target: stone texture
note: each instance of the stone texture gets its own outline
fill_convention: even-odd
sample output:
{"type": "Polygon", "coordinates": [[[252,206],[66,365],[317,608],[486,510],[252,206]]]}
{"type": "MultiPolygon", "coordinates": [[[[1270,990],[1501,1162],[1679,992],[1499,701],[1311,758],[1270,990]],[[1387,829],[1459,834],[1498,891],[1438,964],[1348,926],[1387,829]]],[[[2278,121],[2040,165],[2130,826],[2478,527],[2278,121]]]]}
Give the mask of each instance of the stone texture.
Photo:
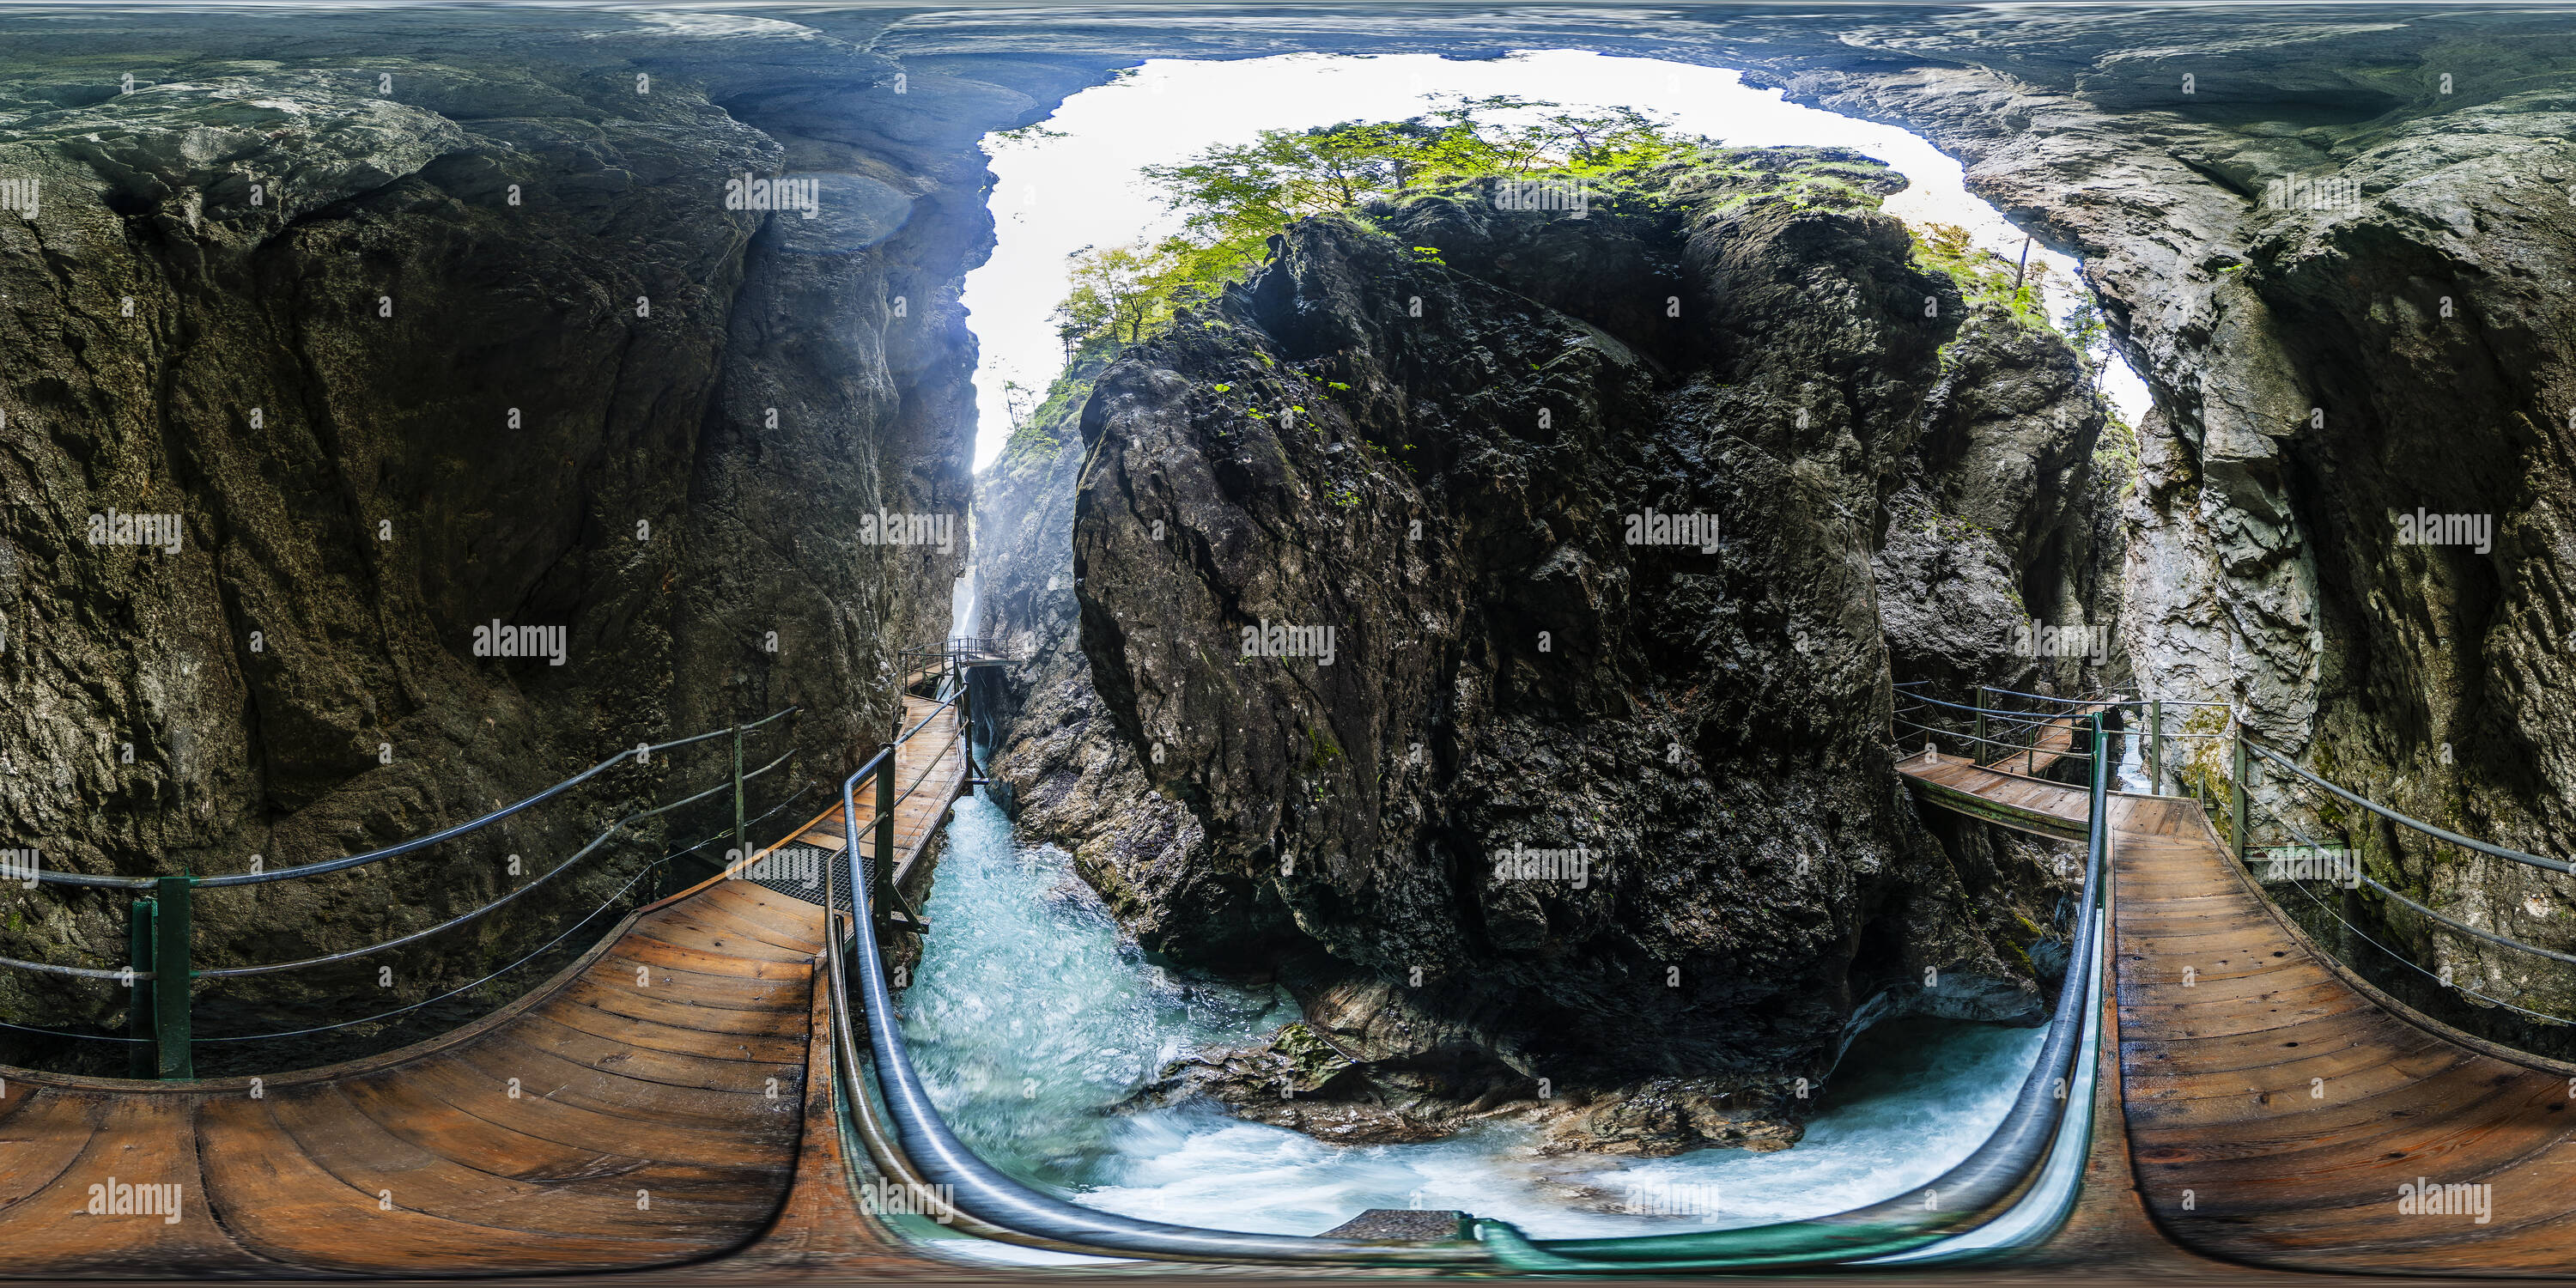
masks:
{"type": "MultiPolygon", "coordinates": [[[[290,45],[177,16],[122,41],[164,52],[101,63],[62,55],[70,37],[16,44],[0,72],[0,172],[41,181],[36,215],[0,219],[1,374],[0,681],[0,833],[60,868],[128,874],[231,872],[327,859],[455,824],[631,746],[802,704],[796,725],[751,744],[755,765],[794,745],[804,780],[836,779],[892,719],[891,649],[944,634],[948,585],[963,565],[973,352],[956,285],[990,243],[977,139],[1032,109],[1017,93],[935,77],[898,97],[893,62],[793,23],[523,16],[486,30],[396,17],[290,45]],[[740,174],[816,176],[818,218],[725,209],[725,181],[740,174]],[[876,507],[959,517],[949,549],[864,545],[853,516],[876,507]],[[491,621],[564,627],[565,664],[474,656],[472,630],[491,621]],[[179,516],[177,553],[89,543],[87,517],[109,511],[179,516]]],[[[197,899],[199,966],[288,960],[393,937],[479,904],[555,865],[609,818],[722,780],[730,745],[711,744],[614,771],[598,787],[445,847],[342,875],[197,899]]],[[[200,986],[201,1033],[257,1032],[355,1017],[472,979],[568,928],[672,842],[710,834],[713,810],[653,824],[486,925],[333,971],[200,986]]],[[[0,953],[90,966],[124,960],[121,900],[13,891],[0,953]]],[[[0,976],[10,1015],[47,1026],[121,1025],[122,989],[0,976]]],[[[283,1067],[349,1052],[326,1041],[279,1048],[201,1047],[200,1068],[283,1067]]],[[[356,1041],[377,1046],[456,1022],[447,1006],[356,1041]]],[[[10,1063],[83,1056],[0,1038],[10,1063]]]]}
{"type": "MultiPolygon", "coordinates": [[[[1308,1019],[1255,1052],[1220,1053],[1175,1069],[1152,1097],[1207,1095],[1331,1140],[1401,1139],[1501,1107],[1547,1124],[1555,1146],[1662,1154],[1704,1143],[1775,1149],[1793,1141],[1859,1010],[2034,1021],[2042,1000],[2023,950],[2057,900],[2052,873],[2033,864],[1963,875],[1915,819],[1888,762],[1890,658],[1871,552],[1887,503],[1906,487],[1995,523],[1994,549],[2020,580],[2093,535],[2084,482],[2098,411],[2057,418],[2077,397],[2072,354],[1996,318],[1970,324],[1951,283],[1911,265],[1905,232],[1865,195],[1903,182],[1853,154],[1778,150],[1655,175],[1576,218],[1500,211],[1475,187],[1291,228],[1252,282],[1101,372],[1085,410],[1072,572],[1097,701],[1144,777],[1205,833],[1179,857],[1219,942],[1274,944],[1308,1019]],[[1718,535],[1680,547],[1627,542],[1628,515],[1716,515],[1718,535]],[[1244,630],[1333,627],[1331,661],[1248,654],[1244,630]],[[1581,879],[1495,880],[1497,856],[1582,846],[1581,879]],[[1308,1071],[1315,1038],[1348,1064],[1308,1071]],[[2042,450],[2011,472],[1992,467],[2023,446],[2042,450]],[[1276,1097],[1283,1077],[1327,1104],[1276,1097]]],[[[1128,808],[1107,782],[1093,812],[1128,808]]]]}

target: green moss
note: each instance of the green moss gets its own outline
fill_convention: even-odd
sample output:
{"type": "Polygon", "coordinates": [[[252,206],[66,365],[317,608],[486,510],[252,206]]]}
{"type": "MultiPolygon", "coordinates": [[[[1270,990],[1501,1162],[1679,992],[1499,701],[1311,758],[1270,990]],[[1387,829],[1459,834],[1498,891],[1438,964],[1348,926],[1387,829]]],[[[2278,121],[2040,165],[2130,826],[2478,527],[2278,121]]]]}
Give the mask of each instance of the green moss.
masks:
{"type": "Polygon", "coordinates": [[[1310,753],[1306,766],[1308,772],[1320,772],[1335,761],[1343,758],[1345,754],[1331,735],[1310,725],[1306,731],[1310,744],[1310,753]]]}

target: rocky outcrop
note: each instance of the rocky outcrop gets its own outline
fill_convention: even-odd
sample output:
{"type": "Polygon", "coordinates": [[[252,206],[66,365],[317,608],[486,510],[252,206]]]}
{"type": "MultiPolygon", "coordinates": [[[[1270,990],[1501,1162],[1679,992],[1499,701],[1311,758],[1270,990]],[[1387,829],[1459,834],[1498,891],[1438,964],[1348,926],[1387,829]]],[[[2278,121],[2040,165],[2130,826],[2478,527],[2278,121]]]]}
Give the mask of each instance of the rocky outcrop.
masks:
{"type": "MultiPolygon", "coordinates": [[[[2411,6],[2139,11],[1749,10],[1660,17],[1494,9],[1433,24],[1352,9],[1293,32],[1238,9],[1172,33],[1149,15],[1100,15],[1047,33],[1059,54],[1191,57],[1312,47],[1361,54],[1571,46],[1740,69],[1793,101],[1913,129],[1964,163],[1970,188],[2083,265],[2123,351],[2154,392],[2124,541],[2128,606],[2120,650],[2145,691],[2237,703],[2260,737],[2419,817],[2549,854],[2576,848],[2576,779],[2557,565],[2569,490],[2567,300],[2576,158],[2565,140],[2574,28],[2562,13],[2411,6]],[[2489,547],[2401,545],[2398,517],[2421,512],[2491,520],[2489,547]]],[[[2540,872],[2334,825],[2390,864],[2380,875],[2466,920],[2566,951],[2576,922],[2540,872]]],[[[2343,911],[2433,969],[2557,1015],[2576,1015],[2576,994],[2528,973],[2531,959],[2451,933],[2436,936],[2365,901],[2343,911]]],[[[915,16],[881,34],[880,46],[961,68],[1002,56],[1015,34],[988,20],[915,16]]],[[[2003,566],[1980,552],[1957,569],[1989,605],[2004,598],[2003,566]]],[[[2007,659],[1957,645],[1926,672],[2007,659]]],[[[2324,827],[2299,801],[2258,786],[2269,807],[2324,827]]],[[[2413,989],[2414,971],[2381,963],[2380,983],[2413,989]]]]}
{"type": "MultiPolygon", "coordinates": [[[[801,704],[797,723],[750,746],[760,762],[793,745],[805,780],[837,777],[893,716],[892,649],[944,634],[948,585],[963,565],[972,348],[954,293],[990,241],[977,139],[1031,110],[1018,94],[924,75],[793,24],[728,20],[720,35],[659,18],[523,22],[514,30],[314,35],[283,56],[245,30],[170,18],[151,48],[193,50],[118,63],[133,83],[27,42],[0,69],[0,177],[31,182],[41,201],[0,221],[0,414],[0,693],[0,836],[58,868],[117,874],[220,873],[328,859],[458,823],[626,748],[801,704]],[[950,515],[956,538],[943,547],[868,545],[856,516],[876,510],[950,515]],[[815,213],[728,208],[727,186],[749,176],[812,179],[815,213]],[[546,657],[479,656],[475,631],[493,624],[547,628],[546,657]],[[166,541],[116,545],[124,514],[169,517],[166,541]]],[[[287,960],[381,940],[440,921],[552,868],[609,818],[722,780],[730,747],[673,752],[467,840],[354,873],[197,899],[199,966],[287,960]]],[[[651,858],[715,830],[712,814],[653,824],[488,925],[336,970],[199,986],[201,1033],[258,1032],[354,1018],[482,976],[614,897],[651,858]]],[[[52,889],[13,894],[0,954],[94,966],[125,959],[122,902],[52,889]]],[[[123,989],[4,973],[0,993],[11,1017],[49,1027],[122,1026],[123,989]]],[[[284,1067],[351,1048],[200,1047],[201,1068],[284,1067]]],[[[0,1061],[79,1060],[79,1053],[5,1035],[0,1061]]]]}
{"type": "Polygon", "coordinates": [[[1078,421],[1098,376],[1113,354],[1087,351],[1074,362],[1004,452],[977,480],[977,630],[1024,663],[975,671],[977,721],[995,748],[988,770],[994,797],[1012,812],[1020,841],[1060,845],[1133,936],[1147,949],[1215,967],[1260,971],[1273,959],[1281,918],[1269,918],[1270,934],[1250,935],[1217,913],[1260,897],[1251,883],[1213,872],[1197,860],[1201,828],[1185,806],[1152,792],[1132,743],[1119,736],[1101,706],[1080,640],[1072,542],[1076,480],[1086,453],[1078,421]]]}
{"type": "Polygon", "coordinates": [[[1873,558],[1891,667],[1899,682],[1920,681],[1948,700],[1966,701],[1975,685],[1990,684],[2027,692],[2044,683],[2063,693],[2085,692],[2127,672],[2127,655],[2111,648],[2123,594],[2117,574],[2123,545],[2115,497],[2095,471],[2095,452],[2107,418],[2092,374],[2061,338],[1991,304],[1974,312],[1944,354],[1944,370],[1927,406],[1915,464],[1888,505],[1882,543],[1873,558]]]}
{"type": "Polygon", "coordinates": [[[1323,1043],[1350,1067],[1302,1074],[1326,1104],[1258,1111],[1338,1139],[1397,1138],[1509,1102],[1550,1123],[1563,1145],[1660,1153],[1702,1144],[1785,1146],[1863,1006],[2030,1021],[2041,1003],[2025,953],[2056,904],[2051,870],[2029,860],[1962,870],[1918,824],[1889,766],[1889,652],[1871,555],[1900,495],[1935,496],[1987,519],[2014,575],[2062,566],[2056,545],[2091,539],[2084,475],[2097,414],[2059,423],[2072,356],[1999,321],[1965,329],[1957,290],[1909,261],[1907,234],[1870,197],[1903,181],[1855,154],[1777,150],[1660,172],[1594,203],[1587,219],[1502,210],[1472,187],[1289,229],[1255,279],[1102,372],[1085,411],[1073,573],[1097,700],[1147,782],[1188,809],[1205,835],[1182,857],[1224,942],[1284,943],[1281,968],[1308,1021],[1261,1052],[1215,1055],[1155,1090],[1254,1102],[1323,1043]],[[2047,448],[2018,475],[1957,491],[1998,437],[2047,448]]]}

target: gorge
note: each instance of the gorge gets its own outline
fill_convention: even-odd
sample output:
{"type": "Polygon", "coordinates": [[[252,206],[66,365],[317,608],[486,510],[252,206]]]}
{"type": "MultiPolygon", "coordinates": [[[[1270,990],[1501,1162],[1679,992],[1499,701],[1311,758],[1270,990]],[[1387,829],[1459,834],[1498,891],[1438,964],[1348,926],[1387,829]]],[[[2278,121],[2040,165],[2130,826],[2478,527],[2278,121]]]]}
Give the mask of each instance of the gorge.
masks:
{"type": "MultiPolygon", "coordinates": [[[[1295,1007],[1147,1078],[1153,1104],[1205,1097],[1329,1142],[1427,1142],[1500,1118],[1552,1147],[1644,1157],[1797,1141],[1856,1033],[1905,1015],[2038,1023],[2062,966],[2063,850],[1915,807],[1894,774],[1896,685],[2108,687],[2229,703],[2265,742],[2411,815],[2541,854],[2571,848],[2564,623],[2570,146],[2565,23],[2506,10],[2022,11],[1200,6],[1189,11],[856,9],[807,12],[329,11],[280,34],[188,11],[0,15],[0,282],[0,755],[0,845],[81,874],[208,875],[327,859],[463,822],[625,749],[794,708],[795,783],[837,783],[896,721],[907,650],[940,640],[971,557],[983,634],[1032,661],[976,680],[995,791],[1026,839],[1052,842],[1155,961],[1284,990],[1295,1007]],[[1966,164],[1969,188],[2081,265],[2115,344],[2153,395],[2132,439],[2105,420],[2086,361],[2051,329],[1965,291],[1877,206],[1903,179],[1857,152],[1755,148],[1630,178],[1577,221],[1460,185],[1287,226],[1247,280],[1122,351],[1085,351],[993,469],[972,471],[976,344],[959,292],[993,242],[984,143],[1145,59],[1396,53],[1486,58],[1569,47],[1734,70],[1796,102],[1912,130],[1966,164]],[[1243,629],[1331,630],[1331,657],[1246,655],[1243,629]],[[2394,515],[2486,516],[2481,542],[2408,541],[2394,515]],[[954,540],[871,540],[860,515],[947,516],[954,540]],[[475,651],[476,630],[550,631],[548,658],[475,651]],[[2100,633],[2108,648],[2033,659],[2031,626],[2100,633]],[[91,517],[148,517],[160,543],[92,542],[91,517]],[[795,182],[790,209],[725,204],[727,184],[795,182]],[[1691,521],[1685,544],[1626,539],[1651,514],[1691,521]]],[[[372,944],[491,899],[619,816],[722,778],[712,751],[664,756],[419,864],[199,900],[199,964],[220,967],[372,944]]],[[[201,987],[205,1034],[292,1030],[473,982],[612,901],[663,851],[724,826],[678,818],[457,940],[326,974],[201,987]]],[[[2416,898],[2501,933],[2571,952],[2567,896],[2540,874],[2284,799],[2300,826],[2345,837],[2416,898]]],[[[128,1005],[118,984],[0,972],[7,1064],[107,1072],[128,1005]]],[[[2373,900],[2339,913],[2479,991],[2565,1015],[2576,985],[2373,900]]],[[[0,955],[113,967],[128,940],[117,900],[52,887],[9,892],[0,955]]],[[[2426,987],[2323,920],[2308,927],[2393,992],[2501,1040],[2549,1050],[2550,1035],[2426,987]]],[[[453,1010],[234,1059],[314,1065],[419,1039],[471,1014],[453,1010]]]]}

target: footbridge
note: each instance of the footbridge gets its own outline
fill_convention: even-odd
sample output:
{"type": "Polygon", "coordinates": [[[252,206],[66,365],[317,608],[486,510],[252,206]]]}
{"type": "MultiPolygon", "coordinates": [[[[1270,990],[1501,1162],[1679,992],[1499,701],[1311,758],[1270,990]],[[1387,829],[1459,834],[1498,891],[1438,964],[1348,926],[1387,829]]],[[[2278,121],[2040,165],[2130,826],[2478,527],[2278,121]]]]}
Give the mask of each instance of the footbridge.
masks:
{"type": "MultiPolygon", "coordinates": [[[[1474,1214],[1377,1213],[1313,1236],[1251,1234],[1124,1218],[1030,1188],[978,1157],[952,1133],[905,1049],[892,979],[926,926],[916,902],[948,807],[979,779],[964,709],[969,671],[1010,661],[986,642],[964,640],[904,657],[902,718],[832,800],[789,791],[757,814],[750,802],[793,753],[756,763],[794,711],[626,753],[485,818],[367,854],[270,872],[144,879],[48,872],[43,879],[133,894],[131,960],[110,965],[0,960],[0,968],[74,976],[134,991],[128,1033],[54,1035],[125,1046],[131,1078],[0,1070],[0,1275],[41,1279],[129,1277],[394,1278],[671,1270],[690,1279],[912,1276],[992,1266],[992,1243],[1065,1254],[1013,1274],[1258,1266],[1293,1272],[1626,1276],[1702,1272],[2087,1270],[2563,1274],[2576,1269],[2575,1068],[2501,1047],[2416,1012],[2313,943],[2268,890],[2323,897],[2324,880],[2266,881],[2264,832],[2307,855],[2344,853],[2309,837],[2318,817],[2354,818],[2563,873],[2567,864],[2499,849],[2390,812],[2244,735],[2224,706],[2129,698],[1902,692],[1896,771],[1926,806],[2057,842],[2075,877],[2061,922],[2070,963],[2041,1049],[1997,1131],[1943,1176],[1885,1202],[1812,1220],[1644,1237],[1546,1240],[1474,1214]],[[729,801],[732,825],[643,866],[578,932],[597,940],[516,999],[469,1024],[383,1055],[262,1077],[194,1077],[193,1057],[210,1044],[284,1037],[194,1031],[191,997],[207,981],[362,958],[464,927],[664,814],[729,801]],[[201,967],[188,942],[191,903],[242,886],[328,878],[455,840],[651,757],[732,748],[731,770],[711,787],[618,820],[559,866],[464,914],[380,944],[302,961],[201,967]],[[2337,809],[2268,819],[2247,787],[2256,771],[2337,809]],[[704,847],[731,841],[725,861],[692,885],[671,878],[704,847]]],[[[2382,884],[2367,862],[2319,867],[2348,894],[2366,886],[2444,926],[2511,944],[2382,884]]],[[[506,980],[543,949],[454,993],[506,980]]]]}

